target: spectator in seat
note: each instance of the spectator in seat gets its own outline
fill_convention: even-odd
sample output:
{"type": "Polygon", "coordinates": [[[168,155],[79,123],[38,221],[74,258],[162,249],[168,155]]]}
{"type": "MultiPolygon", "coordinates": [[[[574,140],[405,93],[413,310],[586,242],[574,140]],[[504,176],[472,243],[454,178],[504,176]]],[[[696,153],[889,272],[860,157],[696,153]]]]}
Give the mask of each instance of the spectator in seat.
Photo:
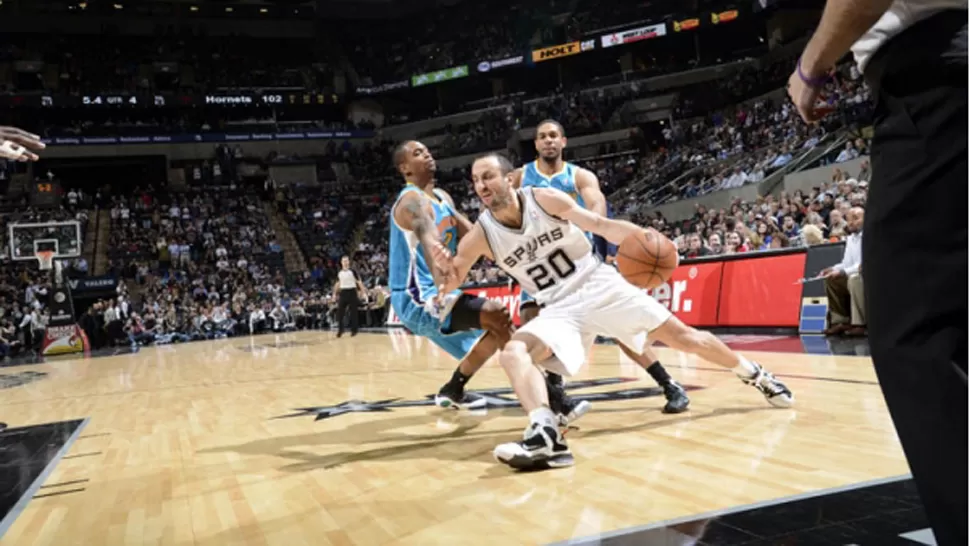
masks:
{"type": "Polygon", "coordinates": [[[697,233],[691,233],[688,238],[688,247],[684,257],[687,258],[696,258],[710,255],[710,251],[702,244],[701,236],[697,233]]]}
{"type": "Polygon", "coordinates": [[[829,305],[830,327],[823,333],[830,335],[865,336],[866,332],[865,304],[861,263],[862,259],[862,231],[864,211],[861,207],[852,207],[846,217],[846,231],[848,235],[842,262],[822,271],[829,305]]]}
{"type": "Polygon", "coordinates": [[[14,354],[20,345],[20,341],[16,336],[16,330],[12,323],[8,321],[4,321],[0,326],[0,358],[7,361],[13,353],[14,354]]]}
{"type": "Polygon", "coordinates": [[[802,237],[804,246],[812,246],[822,244],[826,242],[821,229],[817,225],[809,224],[802,228],[802,237]]]}
{"type": "Polygon", "coordinates": [[[716,233],[712,233],[709,237],[709,242],[708,246],[710,250],[711,254],[721,254],[723,251],[723,247],[721,238],[720,234],[716,233]]]}

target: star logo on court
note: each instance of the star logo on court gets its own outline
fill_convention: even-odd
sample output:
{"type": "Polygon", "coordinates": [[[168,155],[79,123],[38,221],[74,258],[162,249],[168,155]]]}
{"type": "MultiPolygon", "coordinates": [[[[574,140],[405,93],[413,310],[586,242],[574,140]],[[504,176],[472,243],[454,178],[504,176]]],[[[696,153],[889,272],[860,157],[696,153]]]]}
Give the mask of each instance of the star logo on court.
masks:
{"type": "Polygon", "coordinates": [[[294,413],[277,417],[278,418],[285,418],[312,415],[316,415],[315,420],[320,420],[349,413],[384,412],[391,411],[391,408],[387,406],[399,399],[389,399],[380,401],[368,402],[357,400],[347,401],[334,406],[325,406],[301,408],[296,408],[294,413]]]}
{"type": "MultiPolygon", "coordinates": [[[[351,413],[389,412],[395,409],[435,406],[434,395],[428,395],[423,398],[411,400],[396,398],[368,402],[359,400],[346,401],[336,405],[299,408],[295,408],[293,413],[278,416],[271,419],[280,419],[297,417],[314,416],[316,421],[351,413]]],[[[575,399],[593,401],[621,401],[663,396],[663,390],[658,387],[634,387],[602,392],[574,394],[575,399]]],[[[520,406],[511,388],[506,387],[467,391],[483,397],[486,402],[485,408],[490,409],[511,408],[520,406]]],[[[580,389],[628,384],[639,380],[632,378],[600,378],[570,382],[565,388],[570,391],[580,389]]],[[[689,392],[700,387],[684,386],[689,392]]]]}

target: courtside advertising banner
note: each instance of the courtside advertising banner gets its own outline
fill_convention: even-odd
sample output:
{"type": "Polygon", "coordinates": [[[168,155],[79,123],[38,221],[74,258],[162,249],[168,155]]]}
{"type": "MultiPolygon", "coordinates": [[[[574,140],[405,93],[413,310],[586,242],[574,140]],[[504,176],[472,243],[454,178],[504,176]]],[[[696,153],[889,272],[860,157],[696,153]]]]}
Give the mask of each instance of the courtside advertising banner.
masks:
{"type": "Polygon", "coordinates": [[[525,61],[524,56],[520,55],[498,60],[485,60],[478,63],[477,68],[478,72],[483,73],[496,69],[520,65],[525,61]]]}
{"type": "Polygon", "coordinates": [[[465,77],[469,76],[469,68],[467,64],[446,69],[412,76],[411,82],[413,87],[433,84],[465,77]]]}
{"type": "Polygon", "coordinates": [[[595,40],[589,40],[581,42],[579,41],[543,48],[532,51],[532,58],[533,62],[538,62],[560,58],[577,54],[595,49],[595,40]]]}
{"type": "Polygon", "coordinates": [[[805,252],[778,256],[721,262],[723,266],[719,299],[718,326],[745,326],[758,327],[797,326],[799,322],[803,285],[795,283],[803,276],[806,259],[805,252]]]}
{"type": "Polygon", "coordinates": [[[658,24],[650,25],[631,29],[615,33],[607,34],[600,37],[601,47],[605,48],[632,43],[643,40],[665,36],[666,34],[666,26],[663,22],[658,24]]]}
{"type": "MultiPolygon", "coordinates": [[[[794,253],[766,254],[755,253],[741,258],[716,261],[706,260],[683,264],[675,270],[668,282],[647,292],[686,324],[699,327],[765,327],[794,328],[798,326],[802,301],[802,292],[806,285],[798,282],[804,275],[807,253],[803,251],[794,253]]],[[[463,288],[464,293],[497,301],[509,309],[515,324],[519,324],[519,286],[501,285],[463,288]]],[[[388,325],[401,325],[392,308],[388,317],[388,325]]]]}
{"type": "Polygon", "coordinates": [[[668,282],[647,292],[684,322],[694,326],[718,326],[718,303],[720,291],[720,280],[723,268],[723,262],[706,262],[680,266],[674,272],[668,282]]]}
{"type": "Polygon", "coordinates": [[[712,12],[710,16],[712,24],[717,24],[729,22],[737,19],[739,14],[738,10],[726,10],[728,11],[716,12],[712,12]]]}
{"type": "Polygon", "coordinates": [[[401,81],[385,83],[379,85],[363,86],[356,87],[356,93],[363,95],[373,95],[395,90],[408,88],[411,83],[407,80],[401,80],[401,81]]]}
{"type": "Polygon", "coordinates": [[[695,29],[700,26],[700,20],[701,19],[697,18],[684,19],[686,20],[676,21],[672,22],[673,31],[678,32],[695,29]]]}

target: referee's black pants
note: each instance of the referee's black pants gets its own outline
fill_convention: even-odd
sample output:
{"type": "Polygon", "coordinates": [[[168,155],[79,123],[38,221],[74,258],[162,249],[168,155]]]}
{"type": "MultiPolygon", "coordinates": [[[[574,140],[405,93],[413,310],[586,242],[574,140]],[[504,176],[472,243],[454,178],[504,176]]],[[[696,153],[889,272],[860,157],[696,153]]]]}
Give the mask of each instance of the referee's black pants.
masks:
{"type": "Polygon", "coordinates": [[[359,304],[360,302],[356,288],[354,289],[341,289],[339,293],[338,300],[337,316],[336,318],[338,325],[338,336],[343,334],[344,330],[344,321],[347,314],[349,313],[352,334],[356,335],[358,331],[359,320],[358,313],[359,304]]]}
{"type": "Polygon", "coordinates": [[[880,48],[864,71],[876,97],[871,163],[872,174],[863,235],[863,263],[871,349],[877,376],[936,539],[941,546],[967,545],[968,422],[967,417],[968,276],[967,81],[967,11],[942,12],[909,28],[880,48]]]}

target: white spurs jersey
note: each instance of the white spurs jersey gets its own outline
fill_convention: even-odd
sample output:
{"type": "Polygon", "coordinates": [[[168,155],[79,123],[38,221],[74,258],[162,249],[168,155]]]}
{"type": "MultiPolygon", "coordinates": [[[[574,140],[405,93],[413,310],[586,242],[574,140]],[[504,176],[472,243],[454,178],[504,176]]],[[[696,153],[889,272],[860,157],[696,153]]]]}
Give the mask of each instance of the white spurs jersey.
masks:
{"type": "Polygon", "coordinates": [[[560,300],[577,290],[602,263],[592,251],[592,246],[585,232],[570,222],[554,217],[543,210],[535,199],[532,186],[518,190],[523,215],[521,229],[515,229],[503,225],[486,210],[479,216],[478,222],[482,227],[497,265],[518,282],[522,290],[532,296],[541,305],[547,305],[560,300]]]}

